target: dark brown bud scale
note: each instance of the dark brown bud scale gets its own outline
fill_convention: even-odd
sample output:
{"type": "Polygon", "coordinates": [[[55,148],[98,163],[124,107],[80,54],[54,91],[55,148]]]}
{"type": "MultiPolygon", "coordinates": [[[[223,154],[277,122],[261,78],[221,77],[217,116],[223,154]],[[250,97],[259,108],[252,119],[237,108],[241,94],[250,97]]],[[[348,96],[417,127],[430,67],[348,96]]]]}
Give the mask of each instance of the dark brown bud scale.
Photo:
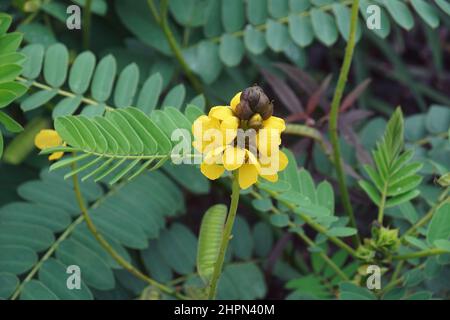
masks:
{"type": "Polygon", "coordinates": [[[238,118],[242,120],[249,120],[253,114],[254,114],[249,105],[247,101],[241,99],[241,101],[236,107],[236,108],[235,112],[238,118]]]}
{"type": "Polygon", "coordinates": [[[271,101],[270,103],[265,106],[265,107],[260,110],[259,114],[261,115],[263,120],[267,120],[269,118],[273,115],[273,104],[271,101]]]}

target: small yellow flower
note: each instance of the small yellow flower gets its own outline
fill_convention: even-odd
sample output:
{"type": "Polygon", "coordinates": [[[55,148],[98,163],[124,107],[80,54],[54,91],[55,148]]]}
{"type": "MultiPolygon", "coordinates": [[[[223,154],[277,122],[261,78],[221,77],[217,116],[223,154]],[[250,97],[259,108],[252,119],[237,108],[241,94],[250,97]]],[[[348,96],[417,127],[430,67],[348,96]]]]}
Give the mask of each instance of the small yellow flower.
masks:
{"type": "MultiPolygon", "coordinates": [[[[42,150],[47,148],[56,147],[64,145],[64,144],[61,138],[58,133],[54,130],[48,129],[42,129],[35,137],[35,138],[34,142],[36,147],[42,150]]],[[[50,160],[57,160],[61,158],[64,154],[64,152],[54,152],[47,158],[50,160]]]]}
{"type": "Polygon", "coordinates": [[[281,141],[281,132],[285,130],[285,124],[283,119],[272,116],[273,106],[260,87],[250,87],[236,94],[231,101],[229,106],[218,106],[211,108],[210,112],[197,118],[192,127],[194,138],[193,146],[204,156],[200,168],[202,173],[208,178],[212,180],[218,179],[224,172],[238,170],[238,181],[241,188],[245,189],[257,182],[259,176],[274,183],[278,180],[278,173],[286,168],[289,159],[279,148],[281,141]]]}

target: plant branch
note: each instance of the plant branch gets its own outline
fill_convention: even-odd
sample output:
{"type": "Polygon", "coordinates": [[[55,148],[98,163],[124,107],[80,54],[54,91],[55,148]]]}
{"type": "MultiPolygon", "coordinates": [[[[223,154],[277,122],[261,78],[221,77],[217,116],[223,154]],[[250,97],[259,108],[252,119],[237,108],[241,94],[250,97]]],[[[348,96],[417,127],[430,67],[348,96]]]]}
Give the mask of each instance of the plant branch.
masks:
{"type": "MultiPolygon", "coordinates": [[[[137,269],[116,252],[115,250],[102,235],[98,231],[89,214],[82,195],[81,192],[78,180],[78,176],[75,174],[73,177],[73,183],[76,199],[85,221],[88,228],[95,238],[108,254],[120,265],[129,272],[141,280],[157,288],[162,291],[179,299],[184,300],[187,298],[185,296],[166,286],[147,276],[137,269]]],[[[76,169],[74,164],[74,170],[76,169]]]]}
{"type": "MultiPolygon", "coordinates": [[[[332,259],[330,259],[328,255],[322,251],[321,252],[320,250],[319,255],[329,267],[333,269],[337,275],[341,277],[343,280],[348,281],[350,280],[346,274],[341,270],[339,266],[336,265],[332,259]]],[[[316,245],[306,234],[299,232],[295,232],[296,235],[301,239],[310,247],[316,247],[316,245]]],[[[277,215],[281,214],[281,211],[276,207],[272,205],[270,209],[273,213],[277,215]]],[[[258,199],[262,199],[262,196],[258,193],[256,191],[252,191],[251,193],[254,198],[258,199]]],[[[289,221],[289,227],[294,228],[297,226],[291,221],[289,221]]]]}
{"type": "MultiPolygon", "coordinates": [[[[318,252],[319,255],[330,268],[332,268],[339,277],[346,281],[350,281],[349,277],[342,271],[328,255],[322,251],[318,252]]],[[[310,248],[316,247],[316,244],[305,234],[300,232],[296,232],[296,233],[310,248]]],[[[292,223],[288,224],[292,227],[296,227],[294,223],[292,223]]]]}
{"type": "Polygon", "coordinates": [[[59,246],[72,232],[75,228],[77,226],[84,220],[84,216],[80,216],[75,220],[73,221],[51,246],[42,257],[39,261],[32,269],[27,275],[26,277],[17,288],[13,294],[11,300],[16,300],[23,289],[26,283],[30,281],[40,269],[45,261],[49,259],[59,246]]]}
{"type": "MultiPolygon", "coordinates": [[[[346,47],[344,59],[335,92],[332,101],[330,115],[329,130],[331,141],[333,147],[334,163],[336,169],[340,192],[345,210],[349,218],[352,227],[357,228],[356,222],[351,203],[346,183],[341,156],[338,133],[338,122],[339,108],[347,81],[353,55],[355,44],[355,38],[358,18],[359,0],[353,0],[352,9],[349,40],[346,47]]],[[[355,245],[360,245],[360,240],[357,232],[353,238],[355,245]]]]}
{"type": "Polygon", "coordinates": [[[387,180],[384,184],[384,188],[381,196],[381,200],[378,211],[378,219],[377,219],[381,226],[383,224],[383,220],[385,207],[386,202],[387,190],[388,185],[387,180]]]}
{"type": "Polygon", "coordinates": [[[447,187],[440,196],[436,204],[429,210],[425,216],[424,216],[409,229],[401,236],[400,241],[404,240],[406,236],[414,234],[418,228],[419,228],[426,224],[432,217],[437,209],[446,202],[450,201],[450,197],[447,196],[448,193],[450,188],[447,187]]]}
{"type": "Polygon", "coordinates": [[[156,7],[153,0],[147,0],[148,5],[151,12],[155,20],[160,26],[164,34],[175,57],[183,71],[195,90],[199,93],[203,93],[202,86],[200,82],[193,73],[183,56],[182,52],[170,28],[168,21],[168,0],[161,0],[160,12],[159,16],[156,7]]]}
{"type": "MultiPolygon", "coordinates": [[[[336,237],[328,235],[326,228],[315,222],[307,215],[300,212],[295,213],[300,216],[303,221],[316,231],[325,235],[329,240],[342,249],[357,259],[357,255],[355,250],[344,242],[336,237]]],[[[278,201],[282,203],[291,210],[295,211],[296,207],[289,202],[285,200],[278,199],[278,201]]],[[[276,198],[276,193],[267,189],[263,191],[265,191],[272,196],[276,198]]]]}
{"type": "Polygon", "coordinates": [[[239,199],[239,195],[240,189],[238,181],[238,171],[233,172],[233,174],[231,201],[229,211],[225,225],[218,258],[215,264],[209,288],[208,297],[209,301],[215,299],[216,295],[218,281],[220,277],[222,270],[225,256],[228,245],[231,238],[231,234],[234,222],[236,216],[239,199]]]}
{"type": "Polygon", "coordinates": [[[437,248],[433,248],[433,249],[424,250],[406,254],[402,255],[393,256],[392,260],[408,260],[418,258],[428,257],[431,256],[444,254],[449,253],[447,250],[437,248]]]}
{"type": "Polygon", "coordinates": [[[84,8],[83,17],[83,45],[84,49],[89,49],[90,39],[90,34],[91,16],[91,12],[92,0],[86,0],[84,8]]]}
{"type": "MultiPolygon", "coordinates": [[[[16,77],[16,80],[21,82],[27,85],[30,85],[43,90],[50,91],[57,90],[57,93],[62,96],[69,97],[74,98],[72,97],[77,97],[77,95],[71,92],[65,90],[59,89],[54,88],[39,82],[35,81],[30,82],[28,79],[18,76],[20,77],[16,77]]],[[[100,103],[92,99],[90,99],[85,97],[81,97],[81,101],[89,105],[100,105],[100,103]]],[[[110,106],[106,105],[106,109],[109,110],[113,110],[115,109],[110,106]]]]}

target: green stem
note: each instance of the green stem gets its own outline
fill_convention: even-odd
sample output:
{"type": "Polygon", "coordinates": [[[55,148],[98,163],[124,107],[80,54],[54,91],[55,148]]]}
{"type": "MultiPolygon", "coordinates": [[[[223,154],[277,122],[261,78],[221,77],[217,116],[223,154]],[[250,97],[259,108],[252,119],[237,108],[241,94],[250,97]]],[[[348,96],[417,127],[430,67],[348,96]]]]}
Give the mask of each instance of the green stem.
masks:
{"type": "Polygon", "coordinates": [[[49,259],[59,246],[72,232],[75,228],[77,226],[84,220],[84,216],[80,216],[70,224],[67,228],[58,238],[51,246],[42,257],[39,261],[27,275],[25,279],[22,282],[17,288],[13,294],[11,300],[17,299],[23,288],[27,282],[29,282],[40,269],[45,261],[49,259]]]}
{"type": "Polygon", "coordinates": [[[401,236],[400,241],[404,240],[406,236],[414,234],[418,228],[419,228],[426,224],[433,216],[436,210],[441,206],[448,201],[450,201],[450,199],[447,195],[450,189],[448,186],[440,196],[437,202],[428,212],[425,216],[424,216],[409,229],[401,236]]]}
{"type": "Polygon", "coordinates": [[[426,257],[448,253],[448,251],[443,249],[434,248],[432,249],[431,249],[420,251],[415,252],[402,255],[398,255],[393,257],[393,260],[407,260],[426,257]]]}
{"type": "Polygon", "coordinates": [[[147,3],[150,10],[152,14],[152,15],[157,23],[160,24],[161,22],[161,20],[157,9],[153,0],[147,0],[147,3]]]}
{"type": "MultiPolygon", "coordinates": [[[[355,38],[358,18],[359,0],[353,0],[351,17],[350,32],[349,38],[345,52],[344,60],[342,66],[331,106],[330,117],[329,130],[331,141],[333,147],[334,163],[336,169],[340,192],[342,197],[344,208],[349,218],[352,227],[357,228],[356,222],[351,203],[346,183],[341,156],[338,133],[338,121],[339,109],[349,73],[355,45],[355,38]]],[[[360,240],[357,232],[353,238],[355,245],[360,245],[360,240]]]]}
{"type": "Polygon", "coordinates": [[[238,171],[235,171],[233,174],[231,202],[225,226],[220,248],[219,255],[215,264],[209,288],[208,297],[209,301],[215,299],[216,295],[218,281],[221,274],[225,256],[228,245],[231,238],[231,234],[234,222],[236,216],[239,199],[239,195],[240,189],[238,181],[238,171]]]}
{"type": "Polygon", "coordinates": [[[187,298],[185,296],[166,286],[156,281],[144,274],[139,270],[132,265],[121,256],[98,231],[89,214],[82,195],[78,181],[78,177],[75,173],[73,176],[73,181],[75,196],[83,217],[89,230],[98,242],[111,257],[120,265],[129,272],[135,276],[139,279],[160,290],[179,299],[185,300],[187,298]]]}
{"type": "MultiPolygon", "coordinates": [[[[384,295],[384,294],[388,292],[392,289],[401,284],[405,281],[405,277],[401,277],[397,278],[398,276],[399,275],[397,273],[396,278],[392,277],[394,278],[386,285],[379,294],[380,297],[384,295]]],[[[403,265],[401,264],[405,261],[401,261],[397,267],[396,272],[398,269],[398,272],[399,273],[403,265]]],[[[416,270],[420,270],[424,268],[425,266],[425,264],[423,263],[416,268],[416,270]]]]}
{"type": "MultiPolygon", "coordinates": [[[[346,281],[350,281],[349,277],[335,264],[333,260],[329,258],[327,254],[326,254],[322,251],[321,250],[318,254],[324,261],[330,267],[334,270],[339,277],[346,281]]],[[[303,233],[299,232],[295,232],[308,246],[312,248],[316,247],[316,244],[307,236],[303,233]]],[[[293,227],[296,224],[292,224],[293,227]]]]}
{"type": "Polygon", "coordinates": [[[89,49],[90,39],[90,34],[91,16],[91,12],[92,0],[86,0],[84,8],[83,17],[83,45],[84,49],[89,49]]]}
{"type": "Polygon", "coordinates": [[[147,0],[148,5],[153,16],[156,21],[160,26],[164,34],[175,57],[183,71],[186,76],[195,90],[199,93],[203,93],[202,86],[200,82],[193,73],[184,58],[181,50],[170,28],[168,21],[168,0],[161,0],[161,11],[159,16],[157,11],[153,0],[147,0]]]}
{"type": "Polygon", "coordinates": [[[393,273],[390,281],[388,285],[387,285],[388,287],[392,285],[393,286],[395,286],[395,284],[398,279],[398,277],[404,265],[405,261],[403,260],[401,260],[397,265],[393,273]]]}
{"type": "MultiPolygon", "coordinates": [[[[335,264],[333,260],[329,258],[327,254],[320,250],[319,255],[322,259],[323,259],[325,263],[329,265],[336,273],[338,275],[344,280],[348,281],[350,280],[347,276],[340,268],[340,267],[335,264]]],[[[301,238],[310,248],[316,247],[316,245],[306,234],[299,232],[295,232],[298,237],[301,238]]],[[[282,213],[277,207],[273,206],[270,209],[273,213],[277,215],[282,214],[282,213]]],[[[252,191],[251,193],[255,199],[262,199],[262,196],[258,193],[256,191],[252,191]]],[[[289,227],[294,228],[297,226],[291,221],[289,221],[289,227]]]]}
{"type": "MultiPolygon", "coordinates": [[[[21,82],[28,86],[29,85],[30,85],[43,90],[50,91],[56,90],[59,95],[66,97],[70,97],[72,98],[77,96],[77,95],[71,92],[65,90],[59,89],[54,88],[39,82],[35,81],[31,81],[25,78],[18,76],[16,80],[21,82]]],[[[81,101],[89,105],[99,105],[101,104],[97,101],[82,96],[82,97],[81,101]]],[[[110,106],[106,105],[106,109],[109,110],[114,110],[114,108],[110,106]]]]}
{"type": "Polygon", "coordinates": [[[385,183],[381,198],[381,201],[379,206],[378,215],[378,219],[377,219],[381,226],[383,224],[383,220],[385,207],[386,201],[387,187],[387,183],[385,183]]]}
{"type": "MultiPolygon", "coordinates": [[[[316,231],[326,236],[329,240],[352,256],[358,258],[355,250],[344,242],[338,238],[333,236],[329,236],[326,228],[315,222],[307,215],[297,211],[296,210],[296,214],[307,224],[316,231]]],[[[297,209],[296,207],[289,202],[281,199],[276,199],[281,203],[293,211],[297,209]]],[[[273,197],[276,198],[276,193],[267,189],[265,189],[266,192],[273,197]]]]}

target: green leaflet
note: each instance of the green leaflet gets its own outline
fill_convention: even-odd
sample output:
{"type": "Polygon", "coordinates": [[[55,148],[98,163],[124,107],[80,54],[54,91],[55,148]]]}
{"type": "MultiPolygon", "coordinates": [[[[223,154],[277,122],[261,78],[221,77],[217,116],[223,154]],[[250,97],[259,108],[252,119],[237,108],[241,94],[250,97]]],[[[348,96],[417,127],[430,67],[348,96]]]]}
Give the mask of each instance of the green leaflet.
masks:
{"type": "Polygon", "coordinates": [[[244,53],[244,45],[241,39],[236,37],[229,34],[225,34],[227,35],[222,36],[221,42],[219,50],[219,54],[221,59],[226,66],[231,67],[237,66],[241,61],[243,57],[244,53]]]}
{"type": "MultiPolygon", "coordinates": [[[[42,153],[51,153],[57,150],[65,152],[74,151],[82,153],[78,157],[66,158],[55,163],[51,166],[51,170],[66,167],[80,160],[86,160],[81,166],[66,175],[65,179],[71,177],[74,173],[78,173],[90,171],[83,179],[94,177],[96,181],[103,179],[110,175],[110,183],[113,184],[125,177],[133,178],[145,170],[156,169],[169,159],[172,148],[170,138],[174,129],[183,128],[190,132],[192,121],[187,119],[185,115],[173,107],[168,107],[163,110],[155,110],[153,117],[149,117],[137,108],[125,108],[106,112],[104,117],[89,118],[82,115],[57,117],[54,124],[55,128],[67,145],[42,151],[42,153]]],[[[203,113],[197,108],[190,105],[189,112],[203,113]]],[[[177,155],[181,157],[185,155],[177,155]]]]}
{"type": "Polygon", "coordinates": [[[218,291],[217,293],[218,299],[241,299],[245,300],[250,299],[261,299],[266,295],[267,289],[263,274],[260,268],[255,263],[245,262],[247,263],[232,264],[225,266],[221,277],[219,281],[218,291]]]}
{"type": "Polygon", "coordinates": [[[288,30],[286,26],[278,22],[273,20],[269,20],[267,26],[266,36],[266,40],[268,45],[273,51],[278,52],[282,51],[289,43],[289,35],[288,30]]]}
{"type": "Polygon", "coordinates": [[[18,286],[19,282],[18,278],[14,275],[10,273],[2,272],[0,272],[0,298],[5,299],[7,299],[14,291],[17,286],[18,286]]]}
{"type": "Polygon", "coordinates": [[[248,25],[245,30],[244,39],[244,43],[247,49],[252,53],[256,55],[261,54],[264,52],[267,47],[267,45],[265,37],[263,33],[250,25],[248,25]]]}
{"type": "Polygon", "coordinates": [[[407,30],[411,30],[414,25],[414,20],[411,12],[408,7],[403,1],[397,0],[384,0],[383,3],[389,13],[396,23],[403,28],[407,30]]]}
{"type": "Polygon", "coordinates": [[[426,237],[429,244],[434,244],[438,240],[450,240],[450,203],[445,203],[440,207],[436,210],[430,223],[428,228],[426,237]]]}
{"type": "MultiPolygon", "coordinates": [[[[38,82],[37,86],[32,86],[36,91],[27,96],[21,103],[21,107],[25,112],[41,107],[57,97],[64,96],[56,105],[53,111],[53,118],[77,113],[78,108],[82,109],[82,114],[90,118],[103,115],[104,111],[113,106],[106,106],[111,102],[114,107],[121,108],[135,106],[147,114],[160,105],[165,106],[172,106],[180,109],[186,101],[186,88],[181,84],[171,89],[162,100],[161,96],[163,89],[163,78],[158,71],[143,79],[137,64],[132,63],[119,70],[116,59],[110,54],[97,61],[92,51],[84,51],[75,58],[73,63],[69,68],[68,51],[65,45],[58,43],[52,45],[46,49],[41,44],[31,44],[24,47],[14,63],[0,65],[0,107],[4,106],[24,93],[25,86],[21,84],[13,88],[9,85],[20,73],[27,82],[32,80],[38,82]],[[42,72],[45,83],[41,83],[40,76],[42,72]],[[17,63],[24,63],[23,70],[17,63]]],[[[207,72],[211,72],[209,61],[204,62],[209,64],[198,69],[207,72]]],[[[221,68],[220,62],[217,56],[219,72],[221,68]]]]}
{"type": "Polygon", "coordinates": [[[338,37],[338,32],[336,27],[336,23],[332,17],[332,16],[325,12],[318,9],[313,9],[311,12],[311,19],[314,32],[317,38],[324,44],[328,46],[332,45],[337,41],[338,37]]]}
{"type": "Polygon", "coordinates": [[[208,283],[213,272],[215,263],[216,263],[218,257],[223,235],[223,230],[227,214],[227,207],[224,205],[216,205],[209,208],[205,213],[202,219],[199,235],[197,254],[197,269],[200,276],[206,284],[208,283]]]}
{"type": "Polygon", "coordinates": [[[23,300],[59,300],[59,298],[46,286],[41,282],[33,279],[26,283],[21,294],[20,299],[23,300]]]}
{"type": "Polygon", "coordinates": [[[65,82],[68,70],[69,54],[67,49],[64,45],[60,44],[54,44],[48,48],[45,55],[43,72],[44,70],[44,77],[47,83],[51,86],[57,88],[61,86],[65,82]]]}

